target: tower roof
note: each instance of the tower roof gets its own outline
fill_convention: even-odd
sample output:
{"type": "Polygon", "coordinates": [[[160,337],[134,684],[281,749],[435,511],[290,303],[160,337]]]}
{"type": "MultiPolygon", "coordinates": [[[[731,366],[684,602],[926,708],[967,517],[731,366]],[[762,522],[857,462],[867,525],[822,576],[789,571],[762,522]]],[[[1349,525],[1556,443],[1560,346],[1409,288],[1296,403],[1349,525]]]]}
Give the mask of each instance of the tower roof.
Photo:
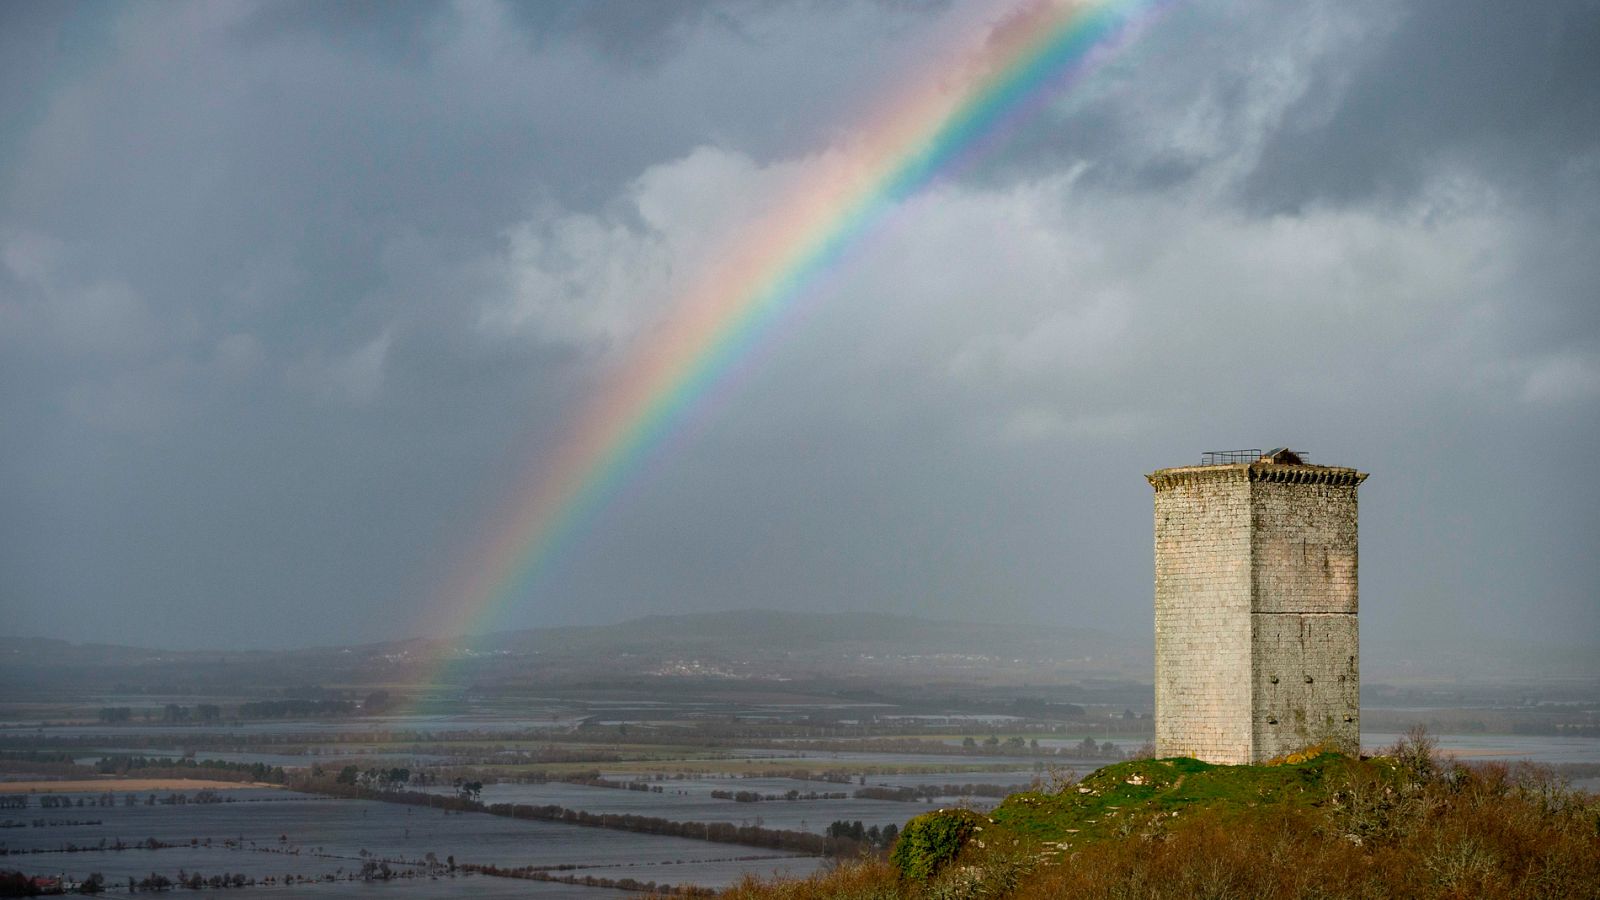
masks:
{"type": "Polygon", "coordinates": [[[1258,462],[1263,463],[1305,465],[1309,464],[1309,455],[1303,451],[1295,451],[1287,447],[1280,447],[1265,451],[1254,449],[1203,451],[1201,465],[1232,465],[1258,462]]]}
{"type": "Polygon", "coordinates": [[[1310,463],[1308,454],[1285,447],[1280,447],[1267,451],[1256,449],[1203,452],[1201,464],[1160,469],[1146,477],[1158,491],[1180,484],[1203,480],[1236,480],[1323,484],[1358,485],[1367,478],[1367,474],[1348,467],[1328,466],[1310,463]]]}

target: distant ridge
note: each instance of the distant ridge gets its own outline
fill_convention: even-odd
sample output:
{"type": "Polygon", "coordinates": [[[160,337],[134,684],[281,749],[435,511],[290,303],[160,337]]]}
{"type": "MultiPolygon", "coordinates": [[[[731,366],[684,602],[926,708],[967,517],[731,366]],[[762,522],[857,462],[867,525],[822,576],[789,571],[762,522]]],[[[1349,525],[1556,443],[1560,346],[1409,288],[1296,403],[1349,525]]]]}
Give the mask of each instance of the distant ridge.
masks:
{"type": "Polygon", "coordinates": [[[742,610],[648,615],[608,624],[540,627],[452,637],[431,637],[282,649],[181,649],[98,643],[77,643],[55,638],[1,637],[0,661],[38,655],[65,663],[151,661],[154,657],[211,659],[223,657],[293,656],[330,653],[379,654],[453,644],[479,650],[536,650],[544,652],[581,645],[649,646],[715,644],[742,639],[781,641],[787,647],[812,647],[832,643],[878,643],[900,647],[907,644],[926,645],[930,652],[958,652],[986,642],[1003,651],[1021,646],[1084,648],[1134,648],[1141,645],[1125,637],[1093,628],[953,621],[883,613],[820,612],[746,609],[742,610]]]}
{"type": "Polygon", "coordinates": [[[736,611],[646,616],[608,625],[529,629],[460,639],[462,644],[475,648],[550,652],[579,647],[598,647],[637,652],[719,650],[757,646],[794,652],[816,652],[830,648],[903,653],[966,653],[1007,656],[1081,657],[1116,653],[1149,656],[1139,642],[1098,629],[948,621],[879,613],[802,613],[772,610],[746,609],[736,611]]]}
{"type": "Polygon", "coordinates": [[[451,638],[416,639],[275,651],[215,649],[168,650],[42,640],[11,640],[0,654],[0,684],[34,688],[127,686],[143,693],[189,692],[209,686],[309,686],[335,684],[427,685],[436,679],[441,659],[450,659],[453,682],[511,691],[535,685],[651,678],[753,681],[834,679],[925,684],[929,681],[1035,683],[1099,676],[1138,681],[1151,668],[1149,644],[1095,629],[945,621],[878,613],[819,613],[748,609],[736,611],[646,616],[612,624],[539,628],[451,638]]]}
{"type": "MultiPolygon", "coordinates": [[[[248,669],[273,680],[336,679],[348,672],[453,654],[535,661],[629,659],[640,665],[650,660],[801,659],[845,658],[866,659],[966,657],[1016,669],[1032,664],[1047,668],[1057,663],[1116,670],[1123,677],[1149,682],[1153,647],[1149,635],[1129,636],[1089,627],[958,621],[885,613],[743,610],[649,615],[608,624],[535,628],[447,638],[421,638],[279,650],[243,650],[226,648],[162,649],[99,643],[80,644],[53,638],[6,638],[0,641],[0,684],[44,683],[62,678],[65,670],[122,670],[147,674],[153,669],[199,666],[230,670],[248,669]]],[[[1496,639],[1437,640],[1423,643],[1363,635],[1363,661],[1377,678],[1427,675],[1442,677],[1588,676],[1600,674],[1600,647],[1581,644],[1557,645],[1496,639]]]]}

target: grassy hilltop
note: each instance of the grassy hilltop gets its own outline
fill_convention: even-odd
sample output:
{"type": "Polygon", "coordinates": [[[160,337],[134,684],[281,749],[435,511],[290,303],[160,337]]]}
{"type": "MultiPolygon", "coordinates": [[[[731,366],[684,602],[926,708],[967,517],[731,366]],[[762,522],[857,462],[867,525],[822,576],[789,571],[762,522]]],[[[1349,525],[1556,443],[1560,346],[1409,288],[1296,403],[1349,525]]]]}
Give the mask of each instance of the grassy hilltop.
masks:
{"type": "Polygon", "coordinates": [[[1360,760],[1333,753],[1294,755],[1276,765],[1216,766],[1184,758],[1120,762],[1057,790],[1016,793],[987,815],[964,809],[934,811],[909,821],[889,860],[859,862],[804,881],[746,882],[724,895],[739,900],[965,900],[969,898],[1094,898],[1600,897],[1600,799],[1566,789],[1538,767],[1439,763],[1426,740],[1403,741],[1392,755],[1360,760]]]}

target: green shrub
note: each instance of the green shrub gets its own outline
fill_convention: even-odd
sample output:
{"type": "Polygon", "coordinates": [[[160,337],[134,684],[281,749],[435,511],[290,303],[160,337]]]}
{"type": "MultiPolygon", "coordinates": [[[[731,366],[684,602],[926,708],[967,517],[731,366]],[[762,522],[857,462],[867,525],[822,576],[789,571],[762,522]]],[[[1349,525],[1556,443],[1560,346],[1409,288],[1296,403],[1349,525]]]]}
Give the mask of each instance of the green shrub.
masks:
{"type": "Polygon", "coordinates": [[[911,819],[902,831],[889,859],[904,879],[925,880],[933,876],[944,866],[954,860],[971,837],[982,830],[989,820],[971,810],[959,809],[945,809],[924,814],[911,819]]]}

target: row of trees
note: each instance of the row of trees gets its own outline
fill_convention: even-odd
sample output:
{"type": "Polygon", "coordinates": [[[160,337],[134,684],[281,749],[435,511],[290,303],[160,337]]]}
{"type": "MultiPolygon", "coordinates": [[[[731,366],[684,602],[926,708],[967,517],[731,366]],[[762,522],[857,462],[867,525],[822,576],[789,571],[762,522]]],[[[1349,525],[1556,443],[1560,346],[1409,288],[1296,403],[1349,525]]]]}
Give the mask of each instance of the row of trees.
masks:
{"type": "MultiPolygon", "coordinates": [[[[199,704],[193,707],[170,703],[160,708],[159,717],[154,709],[143,709],[143,720],[148,721],[155,719],[168,724],[183,723],[193,721],[210,722],[219,721],[222,717],[221,707],[214,704],[199,704]]],[[[101,722],[109,724],[127,723],[133,719],[133,708],[124,706],[100,708],[98,717],[101,722]]]]}
{"type": "Polygon", "coordinates": [[[127,884],[128,892],[132,893],[140,891],[161,892],[177,886],[192,890],[232,888],[240,888],[256,885],[256,880],[241,873],[228,873],[207,877],[198,872],[192,873],[180,871],[176,880],[153,872],[145,878],[137,880],[130,875],[127,884]]]}
{"type": "Polygon", "coordinates": [[[354,765],[347,765],[341,769],[336,778],[337,783],[381,790],[395,790],[414,783],[420,786],[428,784],[430,780],[429,774],[422,771],[414,773],[408,768],[402,767],[361,769],[354,765]]]}
{"type": "Polygon", "coordinates": [[[487,865],[472,865],[465,868],[485,875],[569,884],[647,893],[652,896],[675,895],[698,897],[710,897],[715,895],[716,891],[687,885],[678,885],[626,878],[615,879],[591,875],[558,874],[546,868],[532,866],[516,868],[487,865]]]}
{"type": "Polygon", "coordinates": [[[887,850],[893,846],[899,835],[899,827],[892,823],[881,827],[875,825],[865,828],[860,820],[851,821],[837,820],[829,825],[826,833],[829,837],[854,841],[875,849],[887,850]]]}
{"type": "Polygon", "coordinates": [[[796,789],[792,789],[782,794],[763,794],[751,791],[735,791],[713,790],[710,795],[716,799],[732,800],[740,803],[771,801],[826,800],[846,799],[848,795],[843,792],[820,793],[815,791],[803,793],[796,789]]]}
{"type": "Polygon", "coordinates": [[[517,818],[564,822],[568,824],[737,844],[834,857],[859,855],[863,847],[861,842],[848,837],[821,835],[808,832],[720,822],[685,822],[656,817],[627,814],[594,813],[566,808],[556,805],[494,804],[483,808],[485,812],[517,818]]]}
{"type": "Polygon", "coordinates": [[[356,711],[357,705],[354,701],[345,700],[282,699],[245,702],[238,706],[238,716],[243,719],[309,718],[351,715],[356,711]]]}
{"type": "MultiPolygon", "coordinates": [[[[1022,750],[1030,747],[1028,740],[1020,736],[1011,736],[1003,741],[996,735],[992,735],[982,741],[982,747],[986,750],[994,751],[1003,748],[1010,750],[1022,750]]],[[[980,743],[976,738],[968,736],[963,739],[962,746],[964,750],[971,751],[978,749],[980,743]]],[[[1036,738],[1031,741],[1031,748],[1036,750],[1040,747],[1036,738]]]]}
{"type": "MultiPolygon", "coordinates": [[[[619,781],[605,778],[597,769],[581,772],[552,773],[543,771],[536,771],[519,775],[516,780],[521,783],[544,783],[555,782],[613,789],[622,789],[641,792],[663,793],[665,788],[642,781],[619,781]]],[[[657,780],[664,780],[658,775],[657,780]]]]}
{"type": "MultiPolygon", "coordinates": [[[[464,812],[481,812],[513,818],[562,822],[574,825],[679,837],[781,850],[820,856],[854,856],[869,848],[864,842],[852,838],[721,822],[685,822],[656,817],[627,814],[594,813],[552,805],[511,804],[507,803],[485,804],[474,798],[476,791],[458,789],[457,795],[399,791],[381,791],[336,781],[332,783],[325,781],[298,783],[297,789],[339,796],[386,801],[464,812]]],[[[463,783],[462,787],[482,789],[480,783],[463,783]]]]}
{"type": "MultiPolygon", "coordinates": [[[[237,709],[238,718],[256,718],[315,717],[350,714],[357,710],[358,704],[354,700],[320,697],[292,696],[282,699],[242,702],[237,709]]],[[[145,708],[140,711],[144,721],[156,720],[170,724],[192,722],[215,722],[223,719],[223,708],[217,704],[203,703],[192,706],[169,703],[159,708],[145,708]]],[[[359,709],[366,714],[382,712],[392,707],[393,701],[388,691],[378,690],[369,693],[359,704],[359,709]]],[[[102,707],[97,715],[100,722],[108,724],[130,723],[134,717],[134,708],[126,706],[102,707]]]]}
{"type": "Polygon", "coordinates": [[[996,784],[926,784],[913,786],[891,787],[874,786],[857,789],[853,794],[853,798],[905,802],[913,802],[940,797],[961,796],[973,796],[1003,798],[1015,792],[1017,788],[996,784]]]}
{"type": "MultiPolygon", "coordinates": [[[[361,769],[353,765],[346,765],[335,778],[336,784],[383,792],[393,792],[408,786],[430,786],[438,783],[437,775],[424,770],[416,771],[403,767],[361,769]]],[[[483,786],[482,781],[471,781],[458,777],[451,782],[458,798],[475,803],[480,799],[483,786]]],[[[313,775],[319,774],[321,770],[315,769],[313,775]]]]}
{"type": "MultiPolygon", "coordinates": [[[[991,735],[980,743],[975,737],[968,736],[963,739],[962,747],[965,752],[977,752],[981,749],[986,752],[1031,750],[1036,752],[1041,750],[1038,738],[1026,739],[1016,734],[1003,740],[996,735],[991,735]]],[[[1092,737],[1085,737],[1082,742],[1070,748],[1063,748],[1056,753],[1073,757],[1120,760],[1125,757],[1120,748],[1112,742],[1097,743],[1092,737]]]]}
{"type": "Polygon", "coordinates": [[[195,777],[202,774],[219,780],[282,783],[285,779],[285,769],[261,763],[245,763],[211,759],[129,756],[105,756],[95,763],[95,771],[100,774],[128,775],[136,773],[148,777],[195,777]]]}

